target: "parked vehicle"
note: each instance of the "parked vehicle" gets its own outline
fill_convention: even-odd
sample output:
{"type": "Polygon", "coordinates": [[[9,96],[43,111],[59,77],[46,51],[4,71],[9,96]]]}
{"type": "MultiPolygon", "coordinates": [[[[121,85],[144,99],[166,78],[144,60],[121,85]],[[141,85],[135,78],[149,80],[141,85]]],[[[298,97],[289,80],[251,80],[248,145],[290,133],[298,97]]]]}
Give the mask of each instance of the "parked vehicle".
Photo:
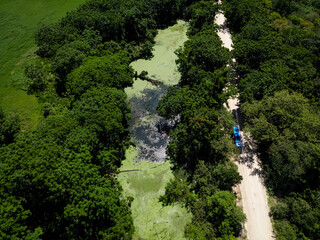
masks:
{"type": "Polygon", "coordinates": [[[240,148],[243,146],[240,133],[240,130],[238,126],[234,126],[234,133],[235,141],[235,145],[240,148]]]}

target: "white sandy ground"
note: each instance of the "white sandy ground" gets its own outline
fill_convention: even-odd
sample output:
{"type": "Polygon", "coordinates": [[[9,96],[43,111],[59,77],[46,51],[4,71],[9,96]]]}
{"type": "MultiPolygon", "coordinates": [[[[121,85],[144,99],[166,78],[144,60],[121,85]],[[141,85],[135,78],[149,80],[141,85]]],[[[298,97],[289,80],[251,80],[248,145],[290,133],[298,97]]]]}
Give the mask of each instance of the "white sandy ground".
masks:
{"type": "MultiPolygon", "coordinates": [[[[243,179],[239,187],[241,199],[241,205],[243,206],[243,210],[246,215],[247,221],[245,222],[246,236],[248,240],[265,240],[274,239],[271,221],[269,215],[269,208],[267,199],[266,189],[264,185],[262,177],[260,175],[261,169],[258,163],[259,162],[256,151],[256,147],[251,138],[245,133],[241,131],[244,146],[243,147],[242,152],[236,164],[238,166],[238,170],[243,179]]],[[[232,40],[231,35],[225,24],[225,18],[222,11],[215,16],[215,23],[222,27],[218,32],[218,34],[222,41],[224,46],[230,50],[232,50],[232,40]]],[[[237,111],[239,107],[239,102],[238,98],[230,98],[228,101],[228,111],[237,111]]]]}

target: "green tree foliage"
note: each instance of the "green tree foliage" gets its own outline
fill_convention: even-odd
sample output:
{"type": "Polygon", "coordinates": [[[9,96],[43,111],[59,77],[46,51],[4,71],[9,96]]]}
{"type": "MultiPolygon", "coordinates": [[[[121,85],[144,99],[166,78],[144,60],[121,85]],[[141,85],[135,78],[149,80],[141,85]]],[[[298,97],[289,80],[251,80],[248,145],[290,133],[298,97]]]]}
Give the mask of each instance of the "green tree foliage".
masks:
{"type": "Polygon", "coordinates": [[[157,108],[159,115],[173,119],[179,116],[179,123],[170,133],[171,139],[167,148],[167,152],[173,165],[176,177],[167,185],[165,195],[159,199],[165,205],[181,201],[192,212],[193,216],[192,222],[188,224],[185,230],[186,237],[190,239],[236,239],[241,230],[244,217],[240,209],[236,206],[235,197],[230,191],[234,185],[240,183],[241,179],[235,164],[228,161],[233,148],[232,141],[226,132],[231,132],[233,122],[222,106],[228,97],[228,93],[224,90],[229,79],[229,70],[226,66],[230,59],[230,55],[227,49],[221,46],[222,42],[216,33],[212,22],[218,6],[213,6],[211,1],[202,1],[191,6],[188,10],[191,23],[190,38],[184,45],[184,47],[177,50],[178,68],[182,76],[178,87],[169,88],[167,93],[160,101],[157,108]]]}
{"type": "Polygon", "coordinates": [[[219,235],[223,238],[227,238],[230,235],[237,235],[241,230],[241,222],[245,221],[245,216],[235,204],[236,199],[234,195],[227,191],[216,191],[213,195],[207,198],[207,204],[205,209],[208,214],[207,218],[211,219],[211,221],[214,225],[217,230],[219,235]]]}
{"type": "MultiPolygon", "coordinates": [[[[116,239],[114,238],[130,239],[133,232],[133,228],[132,219],[124,200],[120,200],[120,187],[117,182],[104,178],[99,178],[99,173],[95,167],[86,164],[82,164],[80,160],[70,160],[59,166],[54,175],[59,179],[54,179],[57,183],[56,190],[64,189],[63,194],[67,194],[72,201],[66,201],[67,204],[64,209],[62,218],[66,223],[66,238],[71,239],[79,238],[86,239],[116,239]]],[[[61,193],[57,190],[56,196],[58,197],[61,193]]]]}
{"type": "MultiPolygon", "coordinates": [[[[127,126],[127,121],[130,117],[130,110],[126,103],[124,88],[132,84],[133,70],[129,65],[132,60],[141,57],[150,57],[153,41],[158,28],[167,26],[183,15],[183,11],[191,1],[183,0],[154,0],[150,1],[138,0],[89,0],[73,11],[68,13],[57,23],[41,27],[34,36],[38,47],[37,54],[44,58],[26,68],[28,92],[36,95],[43,104],[45,118],[35,131],[17,135],[19,124],[14,115],[0,113],[0,200],[0,239],[131,239],[134,229],[131,214],[129,209],[130,201],[121,197],[121,188],[115,178],[129,140],[127,126]]],[[[207,88],[215,86],[209,83],[207,88]]]]}
{"type": "Polygon", "coordinates": [[[189,35],[194,35],[199,32],[202,28],[206,28],[213,24],[212,23],[215,15],[218,10],[218,5],[214,4],[214,1],[199,1],[192,5],[187,9],[187,16],[189,20],[190,18],[190,26],[188,32],[189,35]]]}
{"type": "Polygon", "coordinates": [[[298,10],[298,5],[300,1],[290,0],[274,0],[273,3],[273,7],[278,10],[277,11],[283,15],[289,15],[289,14],[298,10]]]}
{"type": "Polygon", "coordinates": [[[253,99],[260,100],[265,96],[272,96],[276,91],[280,91],[286,89],[292,89],[304,93],[305,96],[312,98],[312,94],[313,90],[312,88],[313,84],[311,79],[316,77],[316,70],[313,66],[309,61],[298,61],[290,56],[286,55],[287,59],[286,60],[278,59],[266,61],[260,65],[259,70],[253,70],[245,76],[247,77],[240,80],[239,86],[242,91],[241,99],[244,101],[252,101],[253,99]]]}
{"type": "MultiPolygon", "coordinates": [[[[236,40],[234,44],[234,55],[236,58],[239,65],[239,72],[241,77],[242,77],[249,72],[254,69],[258,69],[261,63],[275,58],[275,55],[277,55],[279,50],[279,45],[281,44],[275,37],[270,35],[266,36],[261,36],[258,40],[248,39],[245,38],[240,34],[235,37],[236,40]]],[[[258,29],[260,25],[256,26],[258,29]]]]}
{"type": "MultiPolygon", "coordinates": [[[[87,55],[81,48],[77,48],[77,42],[72,42],[72,43],[64,45],[60,48],[57,51],[55,56],[53,60],[53,67],[54,71],[58,77],[56,89],[59,94],[63,93],[65,90],[65,79],[68,73],[81,65],[83,60],[87,55]]],[[[82,47],[82,42],[78,42],[80,46],[82,47]]],[[[89,44],[86,47],[90,48],[89,44]]]]}
{"type": "Polygon", "coordinates": [[[78,100],[74,102],[72,109],[67,109],[55,115],[48,116],[36,132],[18,136],[16,142],[1,150],[1,186],[0,191],[1,199],[9,198],[17,199],[14,203],[18,204],[15,211],[22,216],[13,221],[10,211],[10,206],[4,205],[8,222],[1,227],[4,234],[15,234],[19,237],[40,236],[45,239],[51,238],[60,239],[113,239],[117,238],[130,239],[133,232],[133,223],[125,200],[120,200],[121,189],[115,179],[106,177],[115,173],[120,164],[120,160],[124,157],[125,140],[128,134],[126,121],[129,116],[129,110],[125,102],[126,96],[122,90],[104,87],[99,89],[91,88],[78,100]]]}
{"type": "Polygon", "coordinates": [[[124,89],[124,88],[132,85],[133,81],[133,69],[129,65],[129,60],[126,56],[116,55],[109,55],[111,56],[95,57],[90,57],[85,60],[81,67],[77,68],[68,75],[66,80],[66,84],[67,94],[78,98],[90,88],[94,86],[97,87],[105,86],[110,87],[114,87],[120,89],[124,89]]]}
{"type": "Polygon", "coordinates": [[[1,196],[0,211],[1,215],[0,222],[0,235],[1,239],[28,239],[26,240],[40,239],[39,237],[42,233],[41,228],[37,228],[32,230],[29,229],[27,225],[27,220],[31,213],[30,211],[24,210],[22,205],[20,201],[13,197],[8,197],[1,196]]]}
{"type": "Polygon", "coordinates": [[[6,114],[0,107],[0,146],[9,144],[13,142],[14,140],[15,135],[19,132],[20,128],[20,121],[18,117],[18,116],[13,113],[6,114]]]}
{"type": "Polygon", "coordinates": [[[302,239],[306,238],[298,238],[297,234],[297,230],[298,231],[296,227],[292,226],[288,220],[278,220],[280,221],[275,220],[275,222],[273,225],[274,228],[277,233],[277,239],[282,240],[287,240],[291,239],[293,240],[302,239]]]}
{"type": "Polygon", "coordinates": [[[53,56],[65,38],[74,39],[77,37],[71,35],[74,34],[74,28],[72,34],[71,33],[71,29],[69,29],[69,32],[65,31],[64,32],[60,31],[60,30],[57,24],[52,24],[50,25],[45,25],[39,28],[35,35],[35,41],[37,45],[39,48],[36,53],[41,56],[44,57],[49,57],[53,56]]]}
{"type": "Polygon", "coordinates": [[[217,239],[230,239],[235,240],[240,231],[242,227],[241,224],[245,219],[245,217],[240,208],[235,205],[236,200],[234,195],[228,191],[222,191],[218,190],[212,195],[210,195],[206,198],[197,202],[194,207],[202,210],[198,211],[194,211],[194,218],[198,220],[196,222],[189,223],[186,229],[186,236],[191,239],[208,239],[212,238],[217,239]]]}
{"type": "Polygon", "coordinates": [[[243,111],[250,126],[251,132],[254,138],[258,139],[259,143],[259,148],[263,162],[267,165],[266,173],[273,186],[278,189],[283,193],[299,188],[305,184],[305,180],[310,179],[308,185],[315,186],[319,184],[319,179],[308,178],[316,174],[317,159],[319,152],[320,146],[318,142],[319,138],[320,120],[318,112],[314,110],[306,99],[302,95],[295,93],[290,94],[285,91],[274,94],[274,97],[266,97],[261,101],[243,105],[243,111]]]}
{"type": "Polygon", "coordinates": [[[125,102],[126,96],[123,91],[107,88],[92,88],[82,95],[81,99],[74,104],[73,111],[75,111],[74,119],[78,120],[80,125],[87,128],[98,135],[99,140],[112,149],[112,147],[116,149],[123,145],[123,140],[128,134],[126,127],[130,112],[128,107],[125,102]]]}
{"type": "MultiPolygon", "coordinates": [[[[177,88],[170,88],[167,93],[160,101],[157,108],[158,113],[162,116],[169,118],[173,118],[179,114],[183,122],[187,122],[188,120],[196,115],[196,111],[202,108],[217,108],[221,106],[223,102],[227,99],[228,95],[222,91],[228,79],[227,75],[228,73],[228,69],[222,69],[214,72],[214,73],[201,71],[205,74],[204,78],[201,73],[192,78],[195,82],[199,82],[199,84],[195,85],[191,88],[188,86],[179,89],[177,88]]],[[[181,83],[183,81],[181,78],[181,83]]]]}
{"type": "Polygon", "coordinates": [[[200,159],[214,163],[225,160],[229,151],[228,144],[224,144],[229,140],[224,139],[223,132],[217,118],[218,117],[214,111],[205,109],[200,109],[194,112],[194,117],[190,118],[187,123],[179,124],[175,130],[171,135],[171,140],[168,146],[168,155],[179,165],[186,165],[187,169],[194,170],[200,159]]]}
{"type": "Polygon", "coordinates": [[[27,83],[28,94],[37,94],[44,91],[47,86],[46,75],[46,73],[41,65],[38,63],[40,65],[31,64],[27,66],[25,70],[25,74],[27,78],[27,83]]]}
{"type": "Polygon", "coordinates": [[[168,205],[176,203],[174,202],[179,202],[185,204],[186,207],[192,207],[194,203],[194,201],[197,201],[197,196],[194,192],[192,188],[194,188],[192,187],[187,179],[187,174],[182,170],[180,170],[175,172],[175,178],[171,179],[169,183],[167,184],[166,189],[166,194],[160,197],[160,203],[161,201],[163,205],[168,205]]]}
{"type": "Polygon", "coordinates": [[[198,166],[193,177],[196,183],[195,187],[200,195],[208,196],[213,194],[218,189],[222,190],[231,191],[233,186],[240,183],[242,179],[238,172],[237,166],[233,163],[228,161],[214,165],[207,165],[204,161],[200,161],[198,166]]]}
{"type": "Polygon", "coordinates": [[[318,109],[319,101],[319,6],[318,1],[285,0],[283,1],[275,0],[271,2],[263,1],[242,1],[224,0],[224,6],[228,20],[228,24],[235,33],[234,40],[234,55],[237,61],[236,69],[240,77],[239,81],[240,97],[244,104],[242,109],[249,124],[249,128],[253,136],[258,141],[258,149],[268,185],[278,199],[278,203],[272,210],[277,239],[319,239],[319,196],[320,166],[318,162],[319,156],[319,126],[320,122],[318,109]],[[247,14],[244,7],[247,6],[247,14]]]}
{"type": "Polygon", "coordinates": [[[234,54],[237,60],[237,70],[241,78],[239,85],[240,90],[245,93],[241,97],[242,102],[251,101],[254,99],[260,100],[265,94],[271,96],[277,90],[290,89],[302,93],[308,98],[318,103],[317,90],[319,88],[318,77],[319,63],[318,50],[318,31],[313,27],[315,19],[308,12],[314,10],[311,3],[304,3],[309,6],[304,6],[302,2],[289,0],[285,2],[281,1],[277,1],[273,2],[273,10],[278,11],[285,15],[288,19],[282,17],[278,12],[268,13],[272,7],[266,5],[261,1],[225,1],[225,8],[229,26],[232,30],[237,32],[234,38],[234,54]],[[241,20],[236,20],[235,16],[241,13],[236,5],[248,5],[253,6],[250,13],[238,15],[241,20]],[[282,11],[280,5],[290,8],[291,5],[298,9],[300,13],[282,11]],[[269,64],[278,65],[282,69],[273,69],[278,66],[273,67],[269,64]],[[283,22],[284,26],[279,26],[280,22],[283,22]],[[240,24],[243,19],[243,24],[240,24]]]}
{"type": "Polygon", "coordinates": [[[226,19],[227,17],[228,25],[232,30],[236,32],[240,32],[241,30],[246,24],[248,22],[253,18],[257,18],[258,16],[262,16],[266,15],[266,11],[263,7],[262,1],[256,0],[243,0],[239,1],[233,0],[228,0],[224,1],[224,8],[226,19]]]}
{"type": "MultiPolygon", "coordinates": [[[[36,43],[39,47],[37,54],[42,57],[50,57],[52,62],[52,71],[56,78],[56,87],[57,93],[61,96],[66,92],[66,76],[74,69],[78,68],[86,57],[99,55],[104,56],[99,50],[103,49],[103,43],[112,41],[121,44],[121,48],[129,53],[131,60],[141,57],[148,57],[152,56],[151,52],[153,40],[159,27],[165,27],[174,22],[177,18],[182,16],[183,11],[188,3],[188,0],[168,0],[164,1],[156,0],[151,1],[137,0],[126,1],[122,0],[99,1],[89,0],[75,10],[70,12],[57,23],[41,27],[35,35],[36,43]]],[[[40,71],[32,70],[30,67],[29,72],[29,82],[30,90],[35,89],[42,90],[47,84],[43,77],[40,81],[40,71]]],[[[116,61],[113,65],[120,64],[116,61]]]]}
{"type": "Polygon", "coordinates": [[[209,29],[200,32],[193,36],[191,36],[189,40],[185,42],[183,50],[182,48],[177,51],[178,60],[177,61],[179,70],[182,75],[182,85],[185,81],[191,86],[192,80],[188,81],[189,70],[191,72],[192,67],[196,67],[208,72],[209,71],[213,72],[218,69],[223,67],[226,63],[229,60],[230,56],[227,49],[221,46],[222,42],[219,37],[216,33],[214,29],[209,29]]]}
{"type": "MultiPolygon", "coordinates": [[[[306,189],[318,189],[320,182],[319,174],[320,174],[319,156],[320,150],[319,137],[320,121],[319,114],[301,94],[294,93],[290,94],[286,91],[275,93],[274,97],[265,97],[260,102],[255,101],[251,104],[243,104],[243,111],[250,125],[250,129],[255,139],[258,139],[258,146],[268,185],[272,188],[277,195],[284,196],[291,192],[297,192],[300,194],[306,189]]],[[[276,220],[275,227],[279,234],[279,239],[301,239],[303,235],[305,239],[317,239],[319,236],[319,204],[312,206],[313,200],[308,202],[301,197],[293,195],[292,197],[283,199],[283,203],[279,203],[273,211],[273,215],[276,220]]]]}
{"type": "Polygon", "coordinates": [[[87,161],[92,157],[88,152],[80,152],[73,154],[62,146],[52,141],[52,135],[45,138],[39,138],[36,133],[19,139],[2,153],[1,162],[7,166],[3,170],[5,174],[1,175],[1,196],[8,190],[8,193],[21,201],[21,205],[31,214],[25,216],[27,224],[33,228],[41,227],[43,231],[42,238],[71,239],[75,238],[86,239],[100,239],[104,234],[108,240],[116,236],[129,239],[133,231],[132,220],[124,200],[120,200],[120,188],[113,179],[101,178],[97,166],[93,165],[87,161]]]}
{"type": "Polygon", "coordinates": [[[293,196],[285,198],[282,203],[281,201],[272,211],[272,214],[275,220],[275,226],[280,235],[279,238],[282,239],[318,239],[320,235],[319,221],[320,215],[320,210],[319,206],[313,206],[309,203],[300,197],[292,195],[293,196]],[[289,221],[283,219],[290,219],[290,223],[289,221]]]}
{"type": "MultiPolygon", "coordinates": [[[[130,116],[123,88],[131,85],[133,72],[129,65],[130,61],[138,57],[149,57],[157,27],[167,26],[183,15],[184,9],[195,1],[179,0],[156,0],[148,1],[128,0],[89,0],[54,24],[41,27],[35,36],[39,56],[48,58],[40,64],[31,65],[26,71],[28,78],[28,92],[36,94],[44,104],[46,118],[36,131],[17,135],[18,123],[14,117],[1,115],[0,180],[0,194],[1,204],[0,233],[2,238],[33,239],[131,239],[134,229],[129,209],[130,201],[121,198],[121,188],[114,177],[121,163],[128,140],[127,120],[130,116]],[[52,92],[54,86],[58,95],[52,92]]],[[[218,189],[228,190],[242,179],[235,171],[235,166],[227,162],[231,141],[223,132],[222,128],[230,131],[230,122],[219,116],[221,105],[227,96],[222,92],[228,80],[228,69],[224,67],[229,58],[229,54],[215,33],[213,25],[207,24],[205,28],[191,38],[183,51],[178,52],[180,69],[185,79],[181,83],[182,88],[164,98],[160,107],[163,115],[181,114],[183,120],[172,134],[173,140],[169,147],[172,159],[184,167],[182,181],[172,181],[169,187],[173,192],[162,199],[168,203],[187,200],[191,210],[196,215],[190,230],[206,229],[202,235],[208,238],[218,237],[231,239],[238,235],[243,218],[238,213],[234,198],[218,189]],[[192,152],[184,148],[190,143],[192,152]],[[207,179],[201,175],[210,172],[207,179]],[[179,194],[180,188],[184,188],[184,194],[179,194]],[[169,102],[175,100],[175,105],[169,102]],[[215,223],[217,217],[220,222],[215,223]]],[[[210,2],[202,2],[190,8],[194,29],[199,28],[201,24],[210,22],[216,9],[210,2]]]]}
{"type": "Polygon", "coordinates": [[[62,19],[58,23],[41,27],[35,35],[36,42],[39,47],[38,54],[44,57],[52,57],[61,46],[89,35],[85,31],[91,30],[99,33],[100,39],[104,42],[112,40],[118,42],[128,42],[142,43],[148,40],[152,41],[158,27],[163,27],[173,23],[177,18],[182,16],[183,11],[189,2],[185,0],[168,0],[164,1],[156,0],[149,1],[143,0],[131,0],[127,1],[121,0],[112,0],[108,1],[102,0],[89,0],[75,10],[70,12],[62,19]]]}

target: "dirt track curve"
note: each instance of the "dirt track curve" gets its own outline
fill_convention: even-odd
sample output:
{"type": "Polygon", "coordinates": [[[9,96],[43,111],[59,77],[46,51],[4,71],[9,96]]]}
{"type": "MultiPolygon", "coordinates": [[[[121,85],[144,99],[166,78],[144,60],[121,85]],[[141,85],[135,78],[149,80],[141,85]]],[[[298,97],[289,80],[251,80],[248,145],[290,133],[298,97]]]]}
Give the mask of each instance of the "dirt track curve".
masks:
{"type": "MultiPolygon", "coordinates": [[[[245,224],[245,235],[248,240],[267,240],[274,239],[271,221],[269,215],[269,208],[267,199],[266,189],[263,183],[263,179],[261,176],[261,169],[258,163],[258,160],[256,152],[256,147],[251,138],[245,133],[241,131],[243,142],[243,147],[242,152],[239,158],[236,162],[239,172],[243,179],[239,187],[241,199],[241,205],[243,206],[243,210],[246,215],[247,220],[245,224]]],[[[225,24],[225,18],[222,11],[215,16],[215,23],[221,27],[218,34],[222,41],[224,46],[230,50],[232,50],[232,39],[229,31],[225,24]]],[[[230,99],[228,101],[227,109],[235,114],[235,115],[239,124],[239,102],[238,98],[230,99]]],[[[222,4],[220,0],[218,4],[222,4]]]]}

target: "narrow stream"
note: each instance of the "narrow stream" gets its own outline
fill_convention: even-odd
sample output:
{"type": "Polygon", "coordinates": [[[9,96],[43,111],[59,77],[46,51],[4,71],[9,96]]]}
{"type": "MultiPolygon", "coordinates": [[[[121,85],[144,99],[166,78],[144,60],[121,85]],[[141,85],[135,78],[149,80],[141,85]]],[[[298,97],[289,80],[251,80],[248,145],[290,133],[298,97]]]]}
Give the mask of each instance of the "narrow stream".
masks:
{"type": "Polygon", "coordinates": [[[129,127],[133,141],[136,143],[136,147],[130,147],[126,153],[126,159],[123,163],[118,178],[124,190],[124,195],[134,197],[131,207],[134,223],[136,230],[133,239],[183,239],[185,225],[191,220],[191,215],[181,206],[177,204],[172,206],[163,207],[159,201],[159,197],[164,194],[166,185],[173,176],[169,163],[165,161],[166,155],[166,147],[169,141],[169,137],[165,132],[161,131],[161,125],[169,126],[173,124],[158,116],[156,112],[156,107],[162,95],[166,93],[168,87],[175,85],[179,82],[180,76],[175,63],[176,57],[174,51],[181,46],[187,39],[186,33],[187,29],[187,24],[181,20],[175,25],[164,30],[160,30],[155,39],[156,43],[153,51],[154,57],[150,60],[137,60],[130,65],[139,73],[144,70],[148,72],[148,76],[164,83],[162,86],[154,86],[149,82],[140,80],[136,80],[132,87],[125,89],[128,96],[128,100],[132,110],[132,118],[129,123],[129,127]]]}

